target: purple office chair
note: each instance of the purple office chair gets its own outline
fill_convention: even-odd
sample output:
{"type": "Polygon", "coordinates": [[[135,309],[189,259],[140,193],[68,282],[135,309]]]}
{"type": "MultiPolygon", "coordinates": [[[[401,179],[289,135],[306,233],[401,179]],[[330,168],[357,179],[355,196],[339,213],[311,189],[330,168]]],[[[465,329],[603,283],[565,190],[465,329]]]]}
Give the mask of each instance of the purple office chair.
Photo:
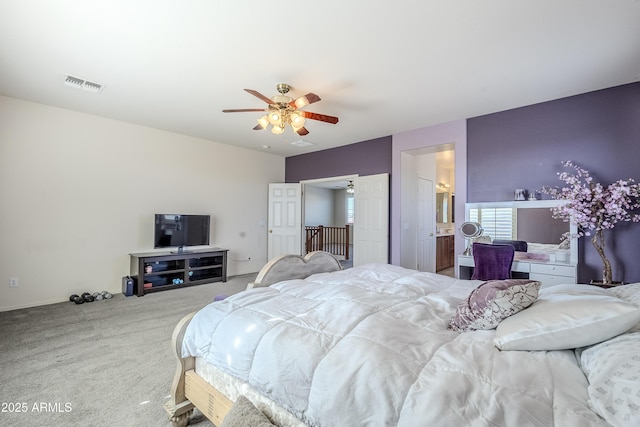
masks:
{"type": "Polygon", "coordinates": [[[493,244],[473,243],[472,247],[474,262],[474,269],[471,280],[499,280],[511,278],[511,268],[514,257],[515,250],[513,246],[508,244],[493,244]]]}
{"type": "Polygon", "coordinates": [[[502,240],[496,239],[491,242],[494,244],[508,244],[514,247],[515,251],[523,252],[527,252],[528,250],[528,245],[526,241],[518,240],[502,240]]]}

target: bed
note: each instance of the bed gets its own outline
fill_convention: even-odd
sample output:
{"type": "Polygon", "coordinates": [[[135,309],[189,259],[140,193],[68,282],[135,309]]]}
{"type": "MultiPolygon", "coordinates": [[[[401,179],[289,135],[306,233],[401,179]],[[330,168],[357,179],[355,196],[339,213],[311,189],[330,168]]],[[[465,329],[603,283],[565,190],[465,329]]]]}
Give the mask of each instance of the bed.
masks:
{"type": "Polygon", "coordinates": [[[640,426],[640,283],[608,289],[587,285],[566,284],[541,290],[538,281],[522,280],[488,282],[464,280],[379,263],[343,270],[332,255],[317,251],[305,257],[287,255],[267,263],[248,290],[213,303],[181,320],[174,330],[172,342],[178,361],[170,398],[165,407],[174,426],[185,426],[195,406],[218,427],[237,402],[247,399],[276,426],[408,426],[427,425],[450,426],[640,426]]]}

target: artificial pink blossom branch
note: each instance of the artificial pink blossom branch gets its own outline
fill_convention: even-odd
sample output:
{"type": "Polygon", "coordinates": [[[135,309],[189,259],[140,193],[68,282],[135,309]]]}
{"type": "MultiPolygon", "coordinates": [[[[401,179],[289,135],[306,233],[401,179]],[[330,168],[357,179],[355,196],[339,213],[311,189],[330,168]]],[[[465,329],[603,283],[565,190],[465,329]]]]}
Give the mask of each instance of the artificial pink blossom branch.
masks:
{"type": "MultiPolygon", "coordinates": [[[[640,185],[630,178],[626,180],[618,180],[606,187],[594,181],[589,172],[570,161],[563,161],[563,166],[573,170],[560,172],[558,176],[566,185],[561,188],[544,186],[540,192],[548,194],[553,198],[567,201],[567,203],[551,209],[553,217],[568,222],[573,221],[577,226],[578,231],[575,237],[589,236],[593,234],[592,242],[603,262],[603,283],[611,283],[611,265],[605,254],[604,231],[613,229],[618,222],[640,222],[640,215],[636,212],[640,207],[640,185]]],[[[568,237],[565,232],[564,238],[568,237]]]]}

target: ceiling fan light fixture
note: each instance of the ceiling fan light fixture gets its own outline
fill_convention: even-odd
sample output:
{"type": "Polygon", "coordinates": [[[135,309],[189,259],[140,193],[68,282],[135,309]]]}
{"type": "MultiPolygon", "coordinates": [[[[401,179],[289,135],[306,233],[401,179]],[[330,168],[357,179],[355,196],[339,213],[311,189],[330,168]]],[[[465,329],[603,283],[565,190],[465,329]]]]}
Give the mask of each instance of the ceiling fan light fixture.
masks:
{"type": "Polygon", "coordinates": [[[298,112],[294,112],[289,115],[289,119],[291,126],[295,128],[296,130],[299,129],[304,126],[305,122],[305,118],[298,112]]]}
{"type": "Polygon", "coordinates": [[[269,123],[269,121],[267,115],[262,115],[264,116],[260,117],[257,121],[260,127],[261,125],[262,129],[266,129],[268,127],[269,123]]]}
{"type": "Polygon", "coordinates": [[[280,112],[278,111],[273,111],[269,113],[268,118],[269,123],[273,125],[274,126],[281,126],[282,124],[282,116],[280,112]]]}
{"type": "Polygon", "coordinates": [[[244,89],[245,91],[267,103],[268,109],[251,108],[235,109],[224,109],[221,111],[225,113],[246,112],[268,112],[257,120],[258,124],[252,129],[257,130],[265,130],[272,126],[271,133],[278,135],[283,133],[288,124],[296,134],[303,136],[310,133],[304,126],[307,119],[315,120],[334,124],[338,123],[338,118],[332,116],[304,111],[298,111],[298,109],[307,105],[312,104],[321,100],[319,96],[311,92],[296,99],[295,100],[286,95],[290,89],[289,85],[282,83],[277,85],[277,89],[280,94],[270,98],[263,95],[257,91],[252,89],[244,89]]]}

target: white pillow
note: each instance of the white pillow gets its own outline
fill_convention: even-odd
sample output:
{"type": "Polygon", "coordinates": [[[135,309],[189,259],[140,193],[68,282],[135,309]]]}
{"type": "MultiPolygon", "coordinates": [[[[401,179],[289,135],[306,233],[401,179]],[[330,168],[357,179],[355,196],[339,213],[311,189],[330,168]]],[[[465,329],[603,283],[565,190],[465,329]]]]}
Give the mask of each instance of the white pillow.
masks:
{"type": "Polygon", "coordinates": [[[583,351],[581,357],[581,366],[589,382],[588,391],[589,399],[588,403],[590,407],[608,422],[614,426],[640,426],[640,333],[627,333],[588,348],[583,351]]]}
{"type": "Polygon", "coordinates": [[[498,325],[494,339],[494,345],[500,350],[557,350],[577,348],[598,343],[627,331],[640,321],[640,308],[634,304],[617,298],[607,290],[595,286],[579,284],[559,285],[540,290],[538,300],[528,308],[505,319],[498,325]]]}
{"type": "Polygon", "coordinates": [[[633,283],[621,286],[616,286],[608,289],[612,294],[626,301],[634,303],[640,307],[640,282],[637,283],[633,283]]]}
{"type": "MultiPolygon", "coordinates": [[[[607,289],[615,296],[621,299],[635,304],[640,307],[640,282],[636,283],[629,284],[622,286],[618,286],[607,289]]],[[[629,332],[640,332],[640,322],[628,331],[629,332]]]]}

